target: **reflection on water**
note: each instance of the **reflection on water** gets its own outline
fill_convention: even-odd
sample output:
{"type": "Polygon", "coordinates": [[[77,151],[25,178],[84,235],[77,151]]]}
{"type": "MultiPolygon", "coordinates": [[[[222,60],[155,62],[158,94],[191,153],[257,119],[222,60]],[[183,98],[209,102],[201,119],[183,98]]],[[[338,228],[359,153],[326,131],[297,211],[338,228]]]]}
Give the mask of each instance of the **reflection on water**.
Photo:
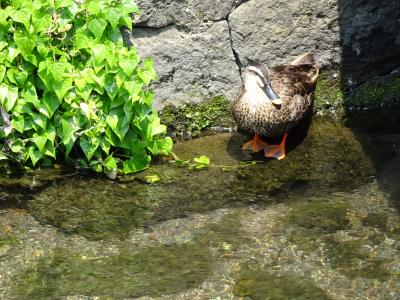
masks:
{"type": "Polygon", "coordinates": [[[268,160],[240,151],[244,136],[225,134],[206,137],[175,145],[176,154],[186,159],[201,155],[209,156],[213,164],[206,170],[194,171],[168,163],[160,164],[137,176],[156,175],[162,180],[154,185],[139,181],[109,181],[104,179],[61,175],[48,181],[39,176],[29,198],[23,205],[30,212],[23,217],[11,208],[3,209],[0,225],[0,269],[4,275],[0,280],[6,288],[0,289],[0,295],[7,298],[52,299],[73,296],[77,299],[96,296],[114,299],[151,296],[163,299],[230,299],[245,297],[252,299],[359,299],[374,298],[389,299],[400,297],[400,216],[393,203],[400,166],[398,149],[400,134],[394,130],[385,133],[351,130],[334,121],[315,119],[303,143],[291,150],[284,161],[268,160]],[[255,164],[243,163],[254,159],[260,161],[255,164]]]}

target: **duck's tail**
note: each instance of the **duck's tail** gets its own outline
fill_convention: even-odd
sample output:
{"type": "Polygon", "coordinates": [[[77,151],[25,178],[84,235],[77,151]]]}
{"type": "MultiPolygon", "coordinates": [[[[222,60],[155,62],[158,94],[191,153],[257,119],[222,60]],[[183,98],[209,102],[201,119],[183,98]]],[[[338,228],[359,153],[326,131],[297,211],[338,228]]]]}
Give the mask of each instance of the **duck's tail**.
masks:
{"type": "Polygon", "coordinates": [[[308,52],[297,57],[289,64],[291,65],[316,65],[315,57],[313,52],[308,52]]]}

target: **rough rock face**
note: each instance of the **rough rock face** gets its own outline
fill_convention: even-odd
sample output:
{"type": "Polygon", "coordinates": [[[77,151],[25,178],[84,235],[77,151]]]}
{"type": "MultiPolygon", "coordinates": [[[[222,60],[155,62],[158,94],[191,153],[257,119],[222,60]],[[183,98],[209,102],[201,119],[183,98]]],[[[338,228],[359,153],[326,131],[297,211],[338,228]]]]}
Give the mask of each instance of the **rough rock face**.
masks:
{"type": "Polygon", "coordinates": [[[246,57],[262,61],[268,64],[275,64],[286,63],[300,54],[309,51],[316,51],[320,65],[325,66],[336,64],[340,61],[339,33],[337,1],[318,0],[314,1],[302,0],[293,1],[277,0],[254,0],[241,5],[229,16],[234,50],[236,51],[242,64],[247,64],[246,57]]]}
{"type": "Polygon", "coordinates": [[[155,65],[159,79],[154,88],[156,97],[156,107],[160,108],[166,104],[180,102],[199,101],[217,95],[224,95],[229,98],[234,97],[241,83],[238,68],[232,52],[227,21],[214,22],[205,32],[193,33],[186,33],[173,26],[158,29],[136,28],[134,32],[134,41],[138,46],[138,50],[141,55],[154,57],[155,65]]]}
{"type": "Polygon", "coordinates": [[[206,0],[202,1],[192,0],[138,0],[137,4],[142,9],[142,15],[133,19],[136,26],[133,31],[134,41],[143,56],[152,55],[159,75],[159,80],[154,86],[156,98],[156,105],[160,108],[171,102],[177,104],[201,100],[221,95],[231,99],[235,97],[241,84],[240,71],[246,64],[248,58],[262,61],[270,65],[287,62],[303,52],[314,51],[321,66],[328,68],[340,68],[346,81],[354,85],[361,84],[373,76],[391,72],[400,66],[400,0],[385,0],[378,2],[374,0],[318,0],[314,1],[302,0],[287,1],[283,0],[206,0]]]}
{"type": "Polygon", "coordinates": [[[135,19],[135,24],[144,25],[148,27],[162,27],[170,25],[177,25],[183,28],[187,28],[192,31],[200,31],[209,25],[209,22],[218,21],[226,18],[232,11],[236,7],[245,0],[205,0],[201,1],[195,0],[168,0],[164,1],[154,0],[137,0],[136,3],[141,8],[142,13],[139,17],[135,19]]]}

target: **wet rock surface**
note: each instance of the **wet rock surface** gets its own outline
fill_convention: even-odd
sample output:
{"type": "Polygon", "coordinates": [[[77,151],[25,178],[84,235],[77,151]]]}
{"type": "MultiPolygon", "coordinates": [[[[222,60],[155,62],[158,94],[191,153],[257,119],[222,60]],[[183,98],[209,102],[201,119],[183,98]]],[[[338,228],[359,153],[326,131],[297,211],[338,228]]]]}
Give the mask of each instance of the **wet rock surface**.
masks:
{"type": "Polygon", "coordinates": [[[400,297],[400,215],[393,203],[392,190],[382,183],[394,173],[377,168],[373,149],[379,147],[382,153],[393,153],[388,157],[379,156],[380,164],[392,166],[391,170],[399,169],[397,149],[389,150],[397,140],[397,134],[371,135],[364,139],[339,123],[317,119],[312,122],[307,137],[300,145],[292,132],[287,158],[283,161],[265,160],[260,156],[242,152],[239,147],[246,137],[229,134],[216,135],[176,144],[174,152],[185,159],[208,154],[212,164],[206,169],[196,171],[169,163],[161,163],[140,174],[133,181],[126,177],[117,181],[75,176],[56,179],[33,195],[22,209],[8,206],[0,209],[0,298],[7,299],[220,299],[354,299],[395,299],[400,297]],[[161,181],[151,184],[143,182],[148,175],[157,175],[161,181]],[[380,138],[391,142],[375,145],[380,138]]]}

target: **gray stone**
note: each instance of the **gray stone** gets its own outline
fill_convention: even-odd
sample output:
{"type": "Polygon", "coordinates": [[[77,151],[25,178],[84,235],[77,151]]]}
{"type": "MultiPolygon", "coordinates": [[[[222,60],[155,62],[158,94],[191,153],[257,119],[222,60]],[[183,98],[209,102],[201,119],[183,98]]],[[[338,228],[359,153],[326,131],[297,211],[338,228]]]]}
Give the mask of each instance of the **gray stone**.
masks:
{"type": "Polygon", "coordinates": [[[338,1],[318,0],[314,1],[302,0],[293,1],[277,0],[254,0],[243,4],[234,11],[229,17],[229,22],[231,27],[233,46],[239,57],[241,64],[245,65],[248,58],[262,61],[270,65],[286,63],[303,52],[316,51],[319,64],[324,67],[339,63],[341,54],[339,46],[340,34],[338,23],[339,14],[336,6],[338,1]]]}
{"type": "Polygon", "coordinates": [[[204,29],[204,27],[209,27],[210,22],[222,20],[237,6],[244,1],[242,0],[206,0],[202,1],[194,0],[168,0],[164,1],[156,0],[137,0],[136,3],[140,7],[142,14],[136,18],[135,17],[134,23],[142,26],[159,28],[170,25],[177,25],[183,28],[190,28],[191,31],[198,31],[204,29]]]}
{"type": "Polygon", "coordinates": [[[229,98],[233,98],[241,84],[238,67],[232,52],[228,25],[226,21],[214,22],[208,30],[198,33],[186,33],[173,26],[158,29],[138,28],[134,30],[134,41],[141,56],[152,56],[154,60],[154,66],[158,73],[159,79],[154,86],[156,107],[161,108],[167,104],[199,101],[219,95],[223,95],[229,98]]]}

